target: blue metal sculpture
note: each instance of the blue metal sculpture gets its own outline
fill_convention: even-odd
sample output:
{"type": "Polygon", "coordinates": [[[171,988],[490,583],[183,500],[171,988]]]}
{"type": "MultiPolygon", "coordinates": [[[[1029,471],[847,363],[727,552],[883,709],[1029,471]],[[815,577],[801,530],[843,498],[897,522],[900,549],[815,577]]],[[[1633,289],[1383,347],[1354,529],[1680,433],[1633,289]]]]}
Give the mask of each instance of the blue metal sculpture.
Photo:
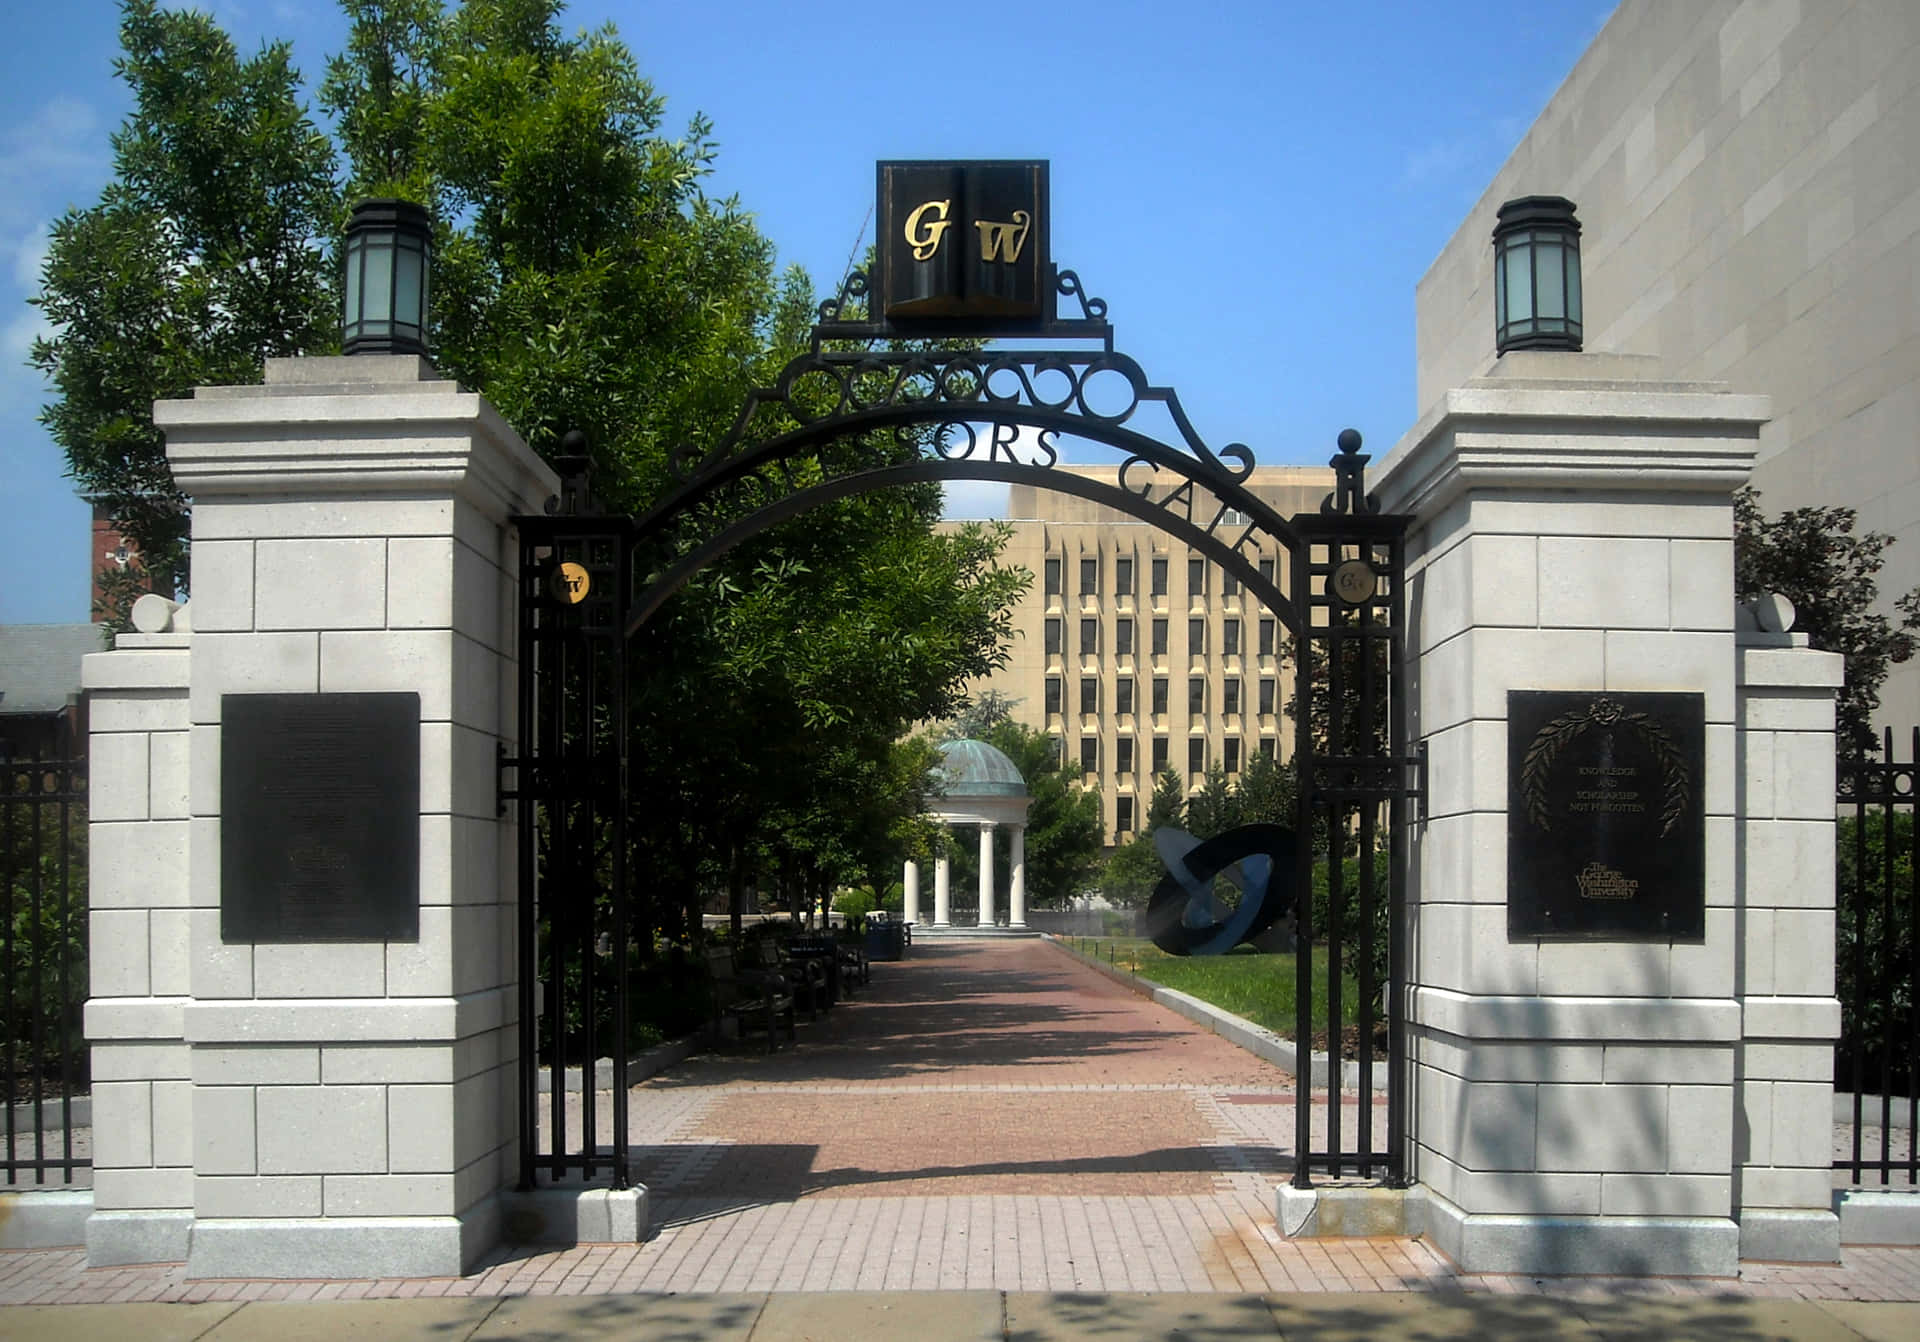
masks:
{"type": "Polygon", "coordinates": [[[1252,941],[1268,930],[1293,907],[1292,872],[1295,853],[1294,832],[1276,824],[1250,824],[1203,841],[1182,830],[1164,827],[1154,831],[1155,848],[1168,870],[1149,900],[1147,915],[1149,934],[1156,947],[1175,956],[1224,954],[1242,941],[1252,941]],[[1215,878],[1228,879],[1241,893],[1235,907],[1223,910],[1212,892],[1215,878]]]}

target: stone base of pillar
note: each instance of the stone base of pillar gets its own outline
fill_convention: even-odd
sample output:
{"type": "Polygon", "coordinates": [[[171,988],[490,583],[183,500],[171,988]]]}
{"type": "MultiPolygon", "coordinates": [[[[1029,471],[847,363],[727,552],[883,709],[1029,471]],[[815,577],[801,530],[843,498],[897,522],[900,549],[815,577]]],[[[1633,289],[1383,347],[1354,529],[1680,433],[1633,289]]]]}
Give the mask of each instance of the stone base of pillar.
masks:
{"type": "Polygon", "coordinates": [[[128,1211],[95,1211],[87,1219],[84,1231],[88,1267],[105,1267],[146,1263],[180,1262],[188,1258],[195,1218],[191,1210],[132,1210],[128,1211]]]}
{"type": "Polygon", "coordinates": [[[1841,1232],[1840,1219],[1835,1213],[1814,1210],[1746,1208],[1740,1215],[1740,1256],[1745,1260],[1832,1264],[1840,1262],[1841,1232]]]}
{"type": "Polygon", "coordinates": [[[1569,1216],[1469,1213],[1428,1187],[1415,1190],[1425,1206],[1409,1210],[1409,1231],[1421,1222],[1426,1236],[1465,1273],[1732,1277],[1738,1274],[1741,1243],[1740,1226],[1729,1217],[1569,1216]]]}
{"type": "Polygon", "coordinates": [[[643,1184],[623,1189],[582,1184],[577,1179],[565,1184],[528,1190],[504,1190],[500,1195],[503,1232],[508,1242],[554,1244],[639,1243],[649,1223],[648,1192],[643,1184]]]}
{"type": "Polygon", "coordinates": [[[190,1250],[186,1255],[187,1278],[352,1278],[460,1276],[500,1241],[500,1200],[489,1196],[460,1216],[369,1218],[263,1218],[199,1219],[193,1223],[190,1250]]]}

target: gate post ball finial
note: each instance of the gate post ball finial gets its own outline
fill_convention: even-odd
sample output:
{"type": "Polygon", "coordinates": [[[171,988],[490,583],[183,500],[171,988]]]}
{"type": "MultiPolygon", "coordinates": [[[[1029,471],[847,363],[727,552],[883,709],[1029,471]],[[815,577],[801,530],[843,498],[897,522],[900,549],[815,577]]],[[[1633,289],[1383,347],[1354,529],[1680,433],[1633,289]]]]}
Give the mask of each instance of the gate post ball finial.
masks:
{"type": "Polygon", "coordinates": [[[1359,451],[1362,445],[1362,435],[1352,427],[1341,430],[1337,438],[1337,446],[1342,452],[1350,455],[1359,451]]]}

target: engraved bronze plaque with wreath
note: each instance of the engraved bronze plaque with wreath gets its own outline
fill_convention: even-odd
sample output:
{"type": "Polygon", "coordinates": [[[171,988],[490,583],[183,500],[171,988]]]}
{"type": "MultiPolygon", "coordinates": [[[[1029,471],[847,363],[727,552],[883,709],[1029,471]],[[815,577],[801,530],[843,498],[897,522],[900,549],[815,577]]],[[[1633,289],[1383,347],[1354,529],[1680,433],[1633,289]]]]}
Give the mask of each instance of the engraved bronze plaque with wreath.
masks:
{"type": "Polygon", "coordinates": [[[1695,939],[1704,938],[1704,696],[1696,693],[1653,693],[1509,691],[1508,930],[1512,937],[1695,939]]]}

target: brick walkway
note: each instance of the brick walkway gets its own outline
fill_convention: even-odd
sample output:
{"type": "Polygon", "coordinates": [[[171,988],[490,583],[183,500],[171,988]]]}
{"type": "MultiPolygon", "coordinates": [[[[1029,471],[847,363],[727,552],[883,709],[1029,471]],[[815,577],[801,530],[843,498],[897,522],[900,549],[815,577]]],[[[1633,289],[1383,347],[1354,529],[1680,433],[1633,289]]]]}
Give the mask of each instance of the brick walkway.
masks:
{"type": "Polygon", "coordinates": [[[552,1251],[502,1250],[465,1278],[334,1283],[186,1281],[177,1265],[87,1270],[78,1250],[0,1253],[0,1304],[150,1300],[309,1299],[550,1293],[986,1289],[1009,1291],[1398,1291],[1448,1288],[1505,1292],[1776,1295],[1834,1299],[1920,1299],[1920,1250],[1853,1250],[1833,1269],[1750,1265],[1740,1281],[1466,1278],[1418,1239],[1284,1241],[1274,1226],[1271,1191],[1289,1165],[1293,1117],[1291,1077],[1037,942],[952,942],[916,947],[909,962],[875,965],[872,989],[800,1030],[800,1047],[765,1057],[753,1046],[694,1058],[633,1090],[632,1126],[653,1228],[644,1244],[552,1251]]]}

